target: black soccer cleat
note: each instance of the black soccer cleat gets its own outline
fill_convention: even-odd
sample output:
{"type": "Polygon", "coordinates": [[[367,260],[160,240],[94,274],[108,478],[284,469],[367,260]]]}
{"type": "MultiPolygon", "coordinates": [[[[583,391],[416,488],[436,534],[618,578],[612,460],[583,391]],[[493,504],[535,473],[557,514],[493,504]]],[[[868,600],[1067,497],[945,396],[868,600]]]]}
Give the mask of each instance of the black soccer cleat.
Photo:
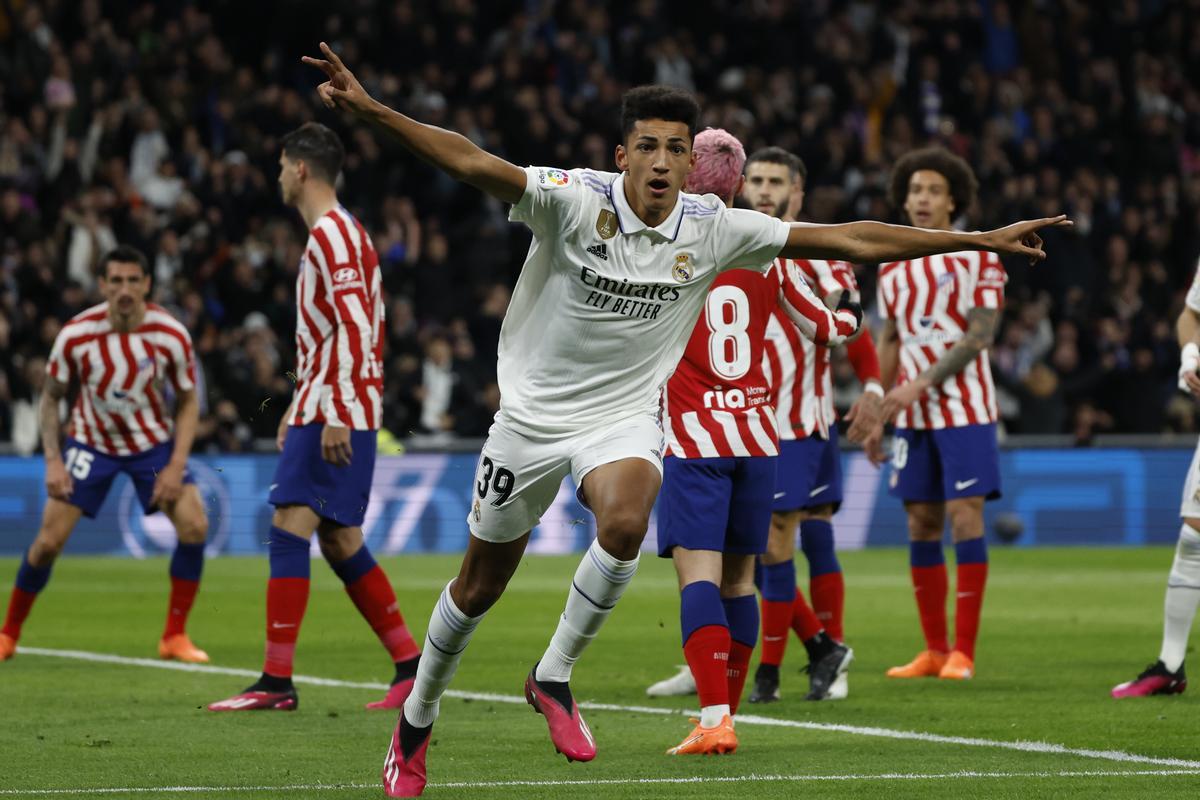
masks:
{"type": "Polygon", "coordinates": [[[752,703],[769,703],[778,701],[780,697],[779,685],[780,687],[779,666],[760,663],[754,677],[754,688],[748,699],[752,703]]]}
{"type": "Polygon", "coordinates": [[[833,684],[837,677],[846,671],[853,659],[853,650],[842,643],[836,643],[825,655],[810,664],[808,669],[810,688],[809,693],[805,696],[805,700],[816,701],[826,699],[833,684]]]}

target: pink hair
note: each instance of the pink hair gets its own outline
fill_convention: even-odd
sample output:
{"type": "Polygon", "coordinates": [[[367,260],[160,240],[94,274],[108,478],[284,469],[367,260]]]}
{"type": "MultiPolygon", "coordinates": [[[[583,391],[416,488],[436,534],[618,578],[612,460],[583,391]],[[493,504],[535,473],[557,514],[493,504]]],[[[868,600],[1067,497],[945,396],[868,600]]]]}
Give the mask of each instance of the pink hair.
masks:
{"type": "Polygon", "coordinates": [[[712,193],[725,200],[736,194],[746,158],[743,145],[737,138],[725,130],[709,128],[695,135],[693,147],[696,157],[695,167],[686,179],[685,190],[697,194],[712,193]]]}

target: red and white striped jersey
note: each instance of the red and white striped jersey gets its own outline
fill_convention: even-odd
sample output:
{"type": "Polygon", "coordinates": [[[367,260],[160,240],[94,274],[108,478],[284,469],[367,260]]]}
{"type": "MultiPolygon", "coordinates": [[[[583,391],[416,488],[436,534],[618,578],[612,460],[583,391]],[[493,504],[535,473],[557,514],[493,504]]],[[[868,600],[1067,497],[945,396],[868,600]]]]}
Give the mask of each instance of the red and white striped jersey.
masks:
{"type": "Polygon", "coordinates": [[[339,206],[321,217],[311,230],[297,279],[296,393],[289,425],[322,423],[359,430],[379,429],[382,417],[382,328],[385,315],[378,258],[370,238],[357,219],[339,206]]]}
{"type": "MultiPolygon", "coordinates": [[[[1002,309],[1007,274],[997,255],[991,252],[966,251],[880,265],[877,291],[879,312],[883,319],[893,319],[899,339],[899,367],[896,386],[911,381],[930,367],[966,333],[968,312],[975,307],[1002,309]]],[[[986,349],[957,374],[949,377],[939,386],[931,387],[908,409],[900,413],[896,423],[899,428],[938,429],[996,422],[997,418],[996,396],[986,349]]]]}
{"type": "Polygon", "coordinates": [[[142,323],[132,332],[114,332],[108,314],[107,301],[82,312],[67,322],[56,337],[46,369],[50,378],[66,383],[77,380],[80,388],[71,413],[68,436],[103,453],[116,456],[136,455],[171,440],[174,421],[167,411],[161,389],[163,379],[170,380],[176,391],[192,391],[195,387],[195,365],[191,339],[186,327],[160,306],[149,302],[142,323]]]}
{"type": "MultiPolygon", "coordinates": [[[[833,403],[829,348],[816,345],[802,335],[777,308],[767,325],[764,370],[772,392],[772,398],[781,439],[790,440],[810,436],[815,432],[823,438],[828,438],[828,428],[837,422],[833,403]]],[[[858,289],[852,265],[842,261],[777,259],[774,269],[780,273],[782,280],[809,287],[814,294],[823,300],[836,293],[848,290],[857,301],[858,289]]]]}
{"type": "Polygon", "coordinates": [[[778,454],[778,433],[770,398],[770,388],[763,373],[763,352],[766,326],[774,309],[780,308],[803,335],[819,343],[838,344],[858,330],[854,316],[849,311],[831,312],[804,283],[784,282],[780,270],[767,271],[731,270],[720,275],[710,289],[702,312],[664,394],[667,454],[685,458],[772,456],[778,454]]]}

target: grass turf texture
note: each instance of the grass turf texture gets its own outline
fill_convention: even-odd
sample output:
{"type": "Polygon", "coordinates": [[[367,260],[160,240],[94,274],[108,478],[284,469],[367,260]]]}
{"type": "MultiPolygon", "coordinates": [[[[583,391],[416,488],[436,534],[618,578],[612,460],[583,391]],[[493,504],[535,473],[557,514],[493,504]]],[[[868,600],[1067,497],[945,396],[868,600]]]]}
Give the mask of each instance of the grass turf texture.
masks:
{"type": "MultiPolygon", "coordinates": [[[[845,702],[804,703],[803,649],[792,639],[783,671],[783,701],[769,706],[744,705],[743,712],[787,719],[1015,741],[1021,740],[1185,759],[1199,758],[1200,724],[1196,696],[1117,701],[1108,698],[1109,687],[1134,675],[1157,654],[1163,588],[1172,553],[1167,548],[995,550],[977,659],[978,677],[970,682],[888,681],[883,671],[912,657],[921,645],[904,550],[875,550],[842,554],[847,577],[847,633],[857,653],[845,702]]],[[[570,764],[554,753],[541,718],[523,704],[446,698],[430,749],[428,797],[533,798],[835,797],[1195,797],[1200,790],[1200,775],[1060,776],[1066,772],[1162,770],[1167,767],[1080,757],[744,724],[739,753],[723,758],[668,757],[662,754],[690,731],[686,717],[623,711],[586,711],[600,754],[590,765],[570,764]],[[631,784],[635,779],[960,773],[1022,773],[1020,777],[631,784]],[[617,781],[585,786],[439,786],[439,784],[514,781],[617,781]]],[[[223,792],[151,792],[138,797],[379,797],[378,778],[395,713],[362,710],[381,691],[301,685],[299,711],[210,714],[203,704],[231,695],[252,681],[242,677],[106,664],[20,653],[0,669],[0,797],[26,790],[185,786],[230,787],[223,792]],[[341,788],[240,791],[231,788],[334,784],[341,788]]],[[[27,623],[21,645],[152,658],[166,604],[166,560],[141,560],[64,557],[27,623]]],[[[669,563],[647,556],[634,583],[576,672],[573,687],[578,700],[679,709],[695,708],[695,699],[650,700],[643,689],[681,664],[676,583],[669,563]]],[[[556,623],[577,557],[529,557],[475,636],[451,688],[516,696],[556,623]]],[[[263,644],[265,559],[222,559],[209,561],[189,629],[218,666],[259,669],[263,644]]],[[[313,590],[299,640],[296,673],[352,681],[387,682],[391,669],[386,656],[328,568],[314,561],[313,590]]],[[[456,556],[384,559],[410,626],[421,632],[438,593],[457,567],[456,556]]],[[[6,599],[18,561],[0,559],[0,586],[6,599]]]]}

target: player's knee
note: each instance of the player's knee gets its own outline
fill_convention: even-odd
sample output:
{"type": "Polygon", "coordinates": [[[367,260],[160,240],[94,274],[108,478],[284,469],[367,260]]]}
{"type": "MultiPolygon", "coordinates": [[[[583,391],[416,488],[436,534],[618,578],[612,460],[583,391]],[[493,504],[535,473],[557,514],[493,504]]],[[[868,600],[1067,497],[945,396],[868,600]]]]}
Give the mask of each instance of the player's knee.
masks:
{"type": "Polygon", "coordinates": [[[45,535],[43,530],[31,545],[27,554],[27,559],[32,566],[39,568],[50,566],[60,555],[65,545],[65,539],[45,535]]]}
{"type": "Polygon", "coordinates": [[[452,588],[451,595],[455,604],[464,615],[471,617],[478,617],[487,612],[496,602],[503,592],[505,587],[498,582],[481,579],[469,582],[457,581],[452,588]]]}
{"type": "Polygon", "coordinates": [[[983,533],[983,521],[982,512],[969,507],[967,508],[955,509],[950,512],[950,522],[953,541],[963,541],[980,537],[983,533]]]}
{"type": "Polygon", "coordinates": [[[208,529],[208,518],[202,513],[180,518],[177,529],[177,535],[180,541],[189,544],[198,544],[206,541],[208,529]]]}
{"type": "Polygon", "coordinates": [[[1187,519],[1179,537],[1177,552],[1182,559],[1195,562],[1200,562],[1200,531],[1197,527],[1200,520],[1187,519]]]}
{"type": "Polygon", "coordinates": [[[606,514],[598,527],[598,535],[606,551],[618,558],[627,558],[630,551],[636,553],[645,537],[648,527],[648,520],[644,515],[634,511],[622,510],[606,514]]]}

